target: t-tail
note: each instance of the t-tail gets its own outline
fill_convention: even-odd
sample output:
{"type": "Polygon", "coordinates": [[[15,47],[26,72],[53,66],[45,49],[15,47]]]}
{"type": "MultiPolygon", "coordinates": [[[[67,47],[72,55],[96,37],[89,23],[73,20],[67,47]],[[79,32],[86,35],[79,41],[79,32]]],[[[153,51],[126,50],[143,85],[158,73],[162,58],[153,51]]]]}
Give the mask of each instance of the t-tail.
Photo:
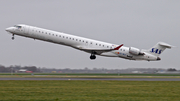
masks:
{"type": "Polygon", "coordinates": [[[147,51],[149,53],[155,56],[159,56],[166,48],[170,48],[169,49],[173,47],[173,46],[170,45],[166,43],[162,42],[158,42],[158,43],[147,51]]]}

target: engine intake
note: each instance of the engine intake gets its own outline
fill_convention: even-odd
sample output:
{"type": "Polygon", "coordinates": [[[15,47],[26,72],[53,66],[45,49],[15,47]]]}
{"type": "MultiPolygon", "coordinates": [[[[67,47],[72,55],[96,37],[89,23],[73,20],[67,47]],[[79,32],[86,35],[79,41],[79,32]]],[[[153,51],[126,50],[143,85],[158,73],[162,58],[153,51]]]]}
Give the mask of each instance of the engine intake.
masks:
{"type": "Polygon", "coordinates": [[[134,48],[135,47],[130,47],[129,49],[129,53],[133,54],[134,55],[143,55],[145,54],[141,52],[140,49],[134,48]]]}

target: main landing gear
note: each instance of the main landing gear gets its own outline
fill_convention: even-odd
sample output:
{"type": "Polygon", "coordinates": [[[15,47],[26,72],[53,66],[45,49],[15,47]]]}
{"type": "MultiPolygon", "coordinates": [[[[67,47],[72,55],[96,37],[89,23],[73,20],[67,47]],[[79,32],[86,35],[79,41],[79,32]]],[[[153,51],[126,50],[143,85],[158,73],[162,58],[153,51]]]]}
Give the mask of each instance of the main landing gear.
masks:
{"type": "Polygon", "coordinates": [[[12,40],[14,40],[14,34],[12,34],[12,40]]]}
{"type": "Polygon", "coordinates": [[[92,60],[96,59],[96,55],[95,57],[96,52],[92,51],[90,58],[92,60]]]}

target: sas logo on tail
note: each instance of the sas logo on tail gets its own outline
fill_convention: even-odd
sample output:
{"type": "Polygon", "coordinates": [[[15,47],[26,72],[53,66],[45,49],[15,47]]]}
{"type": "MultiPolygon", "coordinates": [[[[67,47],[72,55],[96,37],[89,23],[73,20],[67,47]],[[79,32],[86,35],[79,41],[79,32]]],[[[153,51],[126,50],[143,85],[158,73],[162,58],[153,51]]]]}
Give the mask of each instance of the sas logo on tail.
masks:
{"type": "Polygon", "coordinates": [[[160,54],[161,54],[162,50],[157,49],[155,48],[151,48],[153,49],[149,52],[160,54]]]}

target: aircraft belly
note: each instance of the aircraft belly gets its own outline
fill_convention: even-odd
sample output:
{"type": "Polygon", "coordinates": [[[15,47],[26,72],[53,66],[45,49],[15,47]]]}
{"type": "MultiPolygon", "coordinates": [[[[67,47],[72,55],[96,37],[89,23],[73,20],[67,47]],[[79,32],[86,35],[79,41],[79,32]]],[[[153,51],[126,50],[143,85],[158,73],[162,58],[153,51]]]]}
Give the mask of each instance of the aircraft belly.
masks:
{"type": "Polygon", "coordinates": [[[113,57],[117,57],[119,56],[112,52],[104,52],[99,55],[104,56],[113,57]]]}

